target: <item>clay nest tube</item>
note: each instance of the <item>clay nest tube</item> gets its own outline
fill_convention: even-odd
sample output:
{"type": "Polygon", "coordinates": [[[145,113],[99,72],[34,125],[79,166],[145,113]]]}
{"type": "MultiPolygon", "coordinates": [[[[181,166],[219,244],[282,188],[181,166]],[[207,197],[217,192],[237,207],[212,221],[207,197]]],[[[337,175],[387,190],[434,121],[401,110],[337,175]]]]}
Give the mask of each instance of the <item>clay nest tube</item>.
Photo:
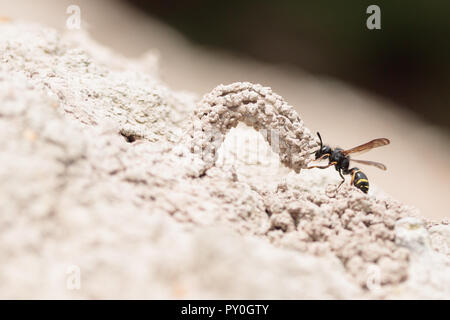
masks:
{"type": "Polygon", "coordinates": [[[269,143],[274,152],[278,153],[281,162],[286,166],[292,169],[297,173],[309,163],[312,150],[318,147],[318,142],[309,129],[305,127],[303,122],[292,106],[286,103],[282,97],[272,92],[270,88],[247,82],[238,82],[228,85],[220,85],[204,96],[195,109],[187,130],[187,143],[191,152],[199,156],[203,162],[200,173],[204,172],[215,164],[217,157],[217,151],[221,145],[227,132],[242,122],[260,132],[269,143]]]}

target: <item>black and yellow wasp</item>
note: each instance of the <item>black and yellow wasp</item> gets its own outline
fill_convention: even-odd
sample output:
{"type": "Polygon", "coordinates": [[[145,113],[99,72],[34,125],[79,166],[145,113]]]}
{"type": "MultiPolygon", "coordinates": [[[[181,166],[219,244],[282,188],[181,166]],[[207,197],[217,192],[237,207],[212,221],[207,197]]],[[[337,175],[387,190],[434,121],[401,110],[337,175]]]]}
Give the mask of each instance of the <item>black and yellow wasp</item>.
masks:
{"type": "Polygon", "coordinates": [[[344,175],[352,174],[352,178],[350,184],[361,190],[362,192],[367,193],[369,189],[369,184],[367,176],[358,168],[349,168],[351,161],[367,165],[374,166],[382,170],[386,170],[387,169],[385,165],[377,162],[361,160],[350,159],[350,154],[360,154],[368,151],[374,148],[384,146],[389,144],[391,140],[384,138],[378,138],[353,148],[346,150],[338,148],[333,149],[327,145],[323,145],[319,131],[317,134],[320,140],[320,149],[314,153],[315,155],[315,160],[329,159],[329,164],[324,166],[314,166],[308,167],[308,169],[315,168],[324,169],[334,165],[336,170],[338,171],[342,179],[341,182],[337,188],[339,188],[345,180],[344,175]]]}

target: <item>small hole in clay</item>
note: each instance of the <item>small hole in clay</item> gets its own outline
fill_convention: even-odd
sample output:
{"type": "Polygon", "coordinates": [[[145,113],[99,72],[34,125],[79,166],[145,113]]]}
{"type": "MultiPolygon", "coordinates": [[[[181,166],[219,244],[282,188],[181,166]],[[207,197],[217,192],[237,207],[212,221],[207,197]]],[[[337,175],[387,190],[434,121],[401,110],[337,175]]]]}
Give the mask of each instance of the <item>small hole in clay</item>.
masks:
{"type": "Polygon", "coordinates": [[[142,137],[134,134],[128,133],[122,131],[120,133],[125,139],[128,143],[132,143],[138,140],[142,139],[142,137]]]}

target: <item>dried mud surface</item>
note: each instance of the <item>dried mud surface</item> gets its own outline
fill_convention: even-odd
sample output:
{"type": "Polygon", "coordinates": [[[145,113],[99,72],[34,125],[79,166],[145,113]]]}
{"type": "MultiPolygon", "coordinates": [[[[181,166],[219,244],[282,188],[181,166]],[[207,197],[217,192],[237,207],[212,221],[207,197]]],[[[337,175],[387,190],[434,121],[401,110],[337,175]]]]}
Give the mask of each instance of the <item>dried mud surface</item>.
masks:
{"type": "Polygon", "coordinates": [[[203,97],[171,90],[159,78],[151,56],[145,61],[127,60],[100,46],[83,33],[61,35],[51,29],[29,24],[7,22],[0,24],[0,211],[0,298],[304,298],[450,298],[450,227],[447,221],[433,222],[420,217],[414,208],[401,203],[376,189],[364,194],[346,183],[336,192],[334,176],[319,170],[304,170],[319,143],[298,113],[270,88],[245,82],[218,86],[203,97]],[[70,286],[74,268],[80,272],[80,288],[72,290],[70,286]]]}

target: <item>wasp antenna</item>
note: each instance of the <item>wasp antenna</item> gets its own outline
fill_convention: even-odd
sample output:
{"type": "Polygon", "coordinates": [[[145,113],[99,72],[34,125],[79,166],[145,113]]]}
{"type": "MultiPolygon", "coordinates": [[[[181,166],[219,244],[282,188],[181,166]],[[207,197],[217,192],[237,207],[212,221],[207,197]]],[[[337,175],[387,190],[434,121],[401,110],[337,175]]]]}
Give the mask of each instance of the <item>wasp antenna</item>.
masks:
{"type": "Polygon", "coordinates": [[[317,134],[320,140],[320,148],[322,148],[323,144],[321,136],[319,132],[317,132],[317,134]]]}

